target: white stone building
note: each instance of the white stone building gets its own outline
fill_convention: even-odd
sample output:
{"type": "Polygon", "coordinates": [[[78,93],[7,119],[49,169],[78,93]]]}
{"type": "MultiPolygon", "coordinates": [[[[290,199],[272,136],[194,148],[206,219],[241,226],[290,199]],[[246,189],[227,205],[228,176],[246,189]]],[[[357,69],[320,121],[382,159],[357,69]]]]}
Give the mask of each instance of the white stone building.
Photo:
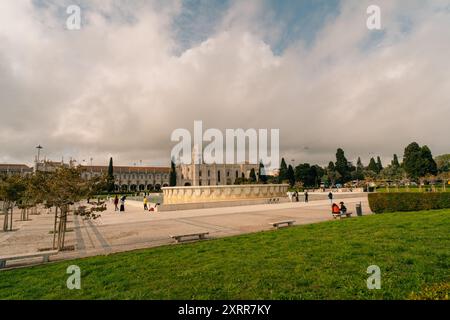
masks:
{"type": "Polygon", "coordinates": [[[251,168],[255,170],[256,177],[258,178],[259,164],[193,164],[187,165],[181,164],[176,167],[177,177],[177,186],[204,186],[227,185],[234,185],[237,178],[243,178],[250,179],[251,168]]]}
{"type": "MultiPolygon", "coordinates": [[[[125,166],[113,166],[113,174],[115,178],[115,187],[116,191],[131,192],[136,191],[147,192],[154,191],[158,191],[163,187],[169,186],[170,180],[170,167],[147,167],[125,166]]],[[[109,173],[108,172],[108,166],[81,166],[84,170],[82,177],[87,179],[109,173]]]]}

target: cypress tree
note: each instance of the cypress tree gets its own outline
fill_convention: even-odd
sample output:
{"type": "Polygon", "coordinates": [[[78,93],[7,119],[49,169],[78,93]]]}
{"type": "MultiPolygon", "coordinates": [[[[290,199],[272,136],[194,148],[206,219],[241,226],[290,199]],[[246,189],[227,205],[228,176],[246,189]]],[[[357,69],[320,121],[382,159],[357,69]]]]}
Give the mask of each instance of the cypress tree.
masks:
{"type": "Polygon", "coordinates": [[[391,163],[392,166],[397,168],[400,167],[400,163],[399,163],[397,154],[394,154],[393,157],[393,159],[391,163]]]}
{"type": "Polygon", "coordinates": [[[266,184],[268,180],[265,170],[264,164],[261,162],[260,161],[259,170],[259,179],[261,183],[266,184]]]}
{"type": "Polygon", "coordinates": [[[295,175],[294,170],[292,166],[293,165],[289,165],[288,169],[287,170],[287,180],[288,180],[291,187],[293,187],[295,184],[295,175]]]}
{"type": "Polygon", "coordinates": [[[367,168],[367,169],[376,173],[378,172],[378,167],[377,163],[376,163],[374,158],[372,157],[370,160],[369,164],[367,168]]]}
{"type": "Polygon", "coordinates": [[[177,182],[177,177],[175,164],[173,160],[171,162],[170,180],[170,186],[176,186],[177,182]]]}
{"type": "Polygon", "coordinates": [[[380,158],[378,155],[377,160],[377,164],[376,162],[377,166],[377,173],[379,173],[383,170],[383,166],[380,158]]]}
{"type": "Polygon", "coordinates": [[[111,156],[109,163],[107,177],[107,190],[110,194],[111,193],[115,191],[115,183],[113,165],[113,159],[111,156]]]}
{"type": "Polygon", "coordinates": [[[342,181],[342,182],[346,182],[350,180],[351,179],[350,172],[350,167],[348,161],[345,156],[344,150],[340,148],[338,148],[336,154],[336,159],[335,170],[340,174],[342,181]]]}
{"type": "Polygon", "coordinates": [[[282,159],[279,171],[279,178],[278,176],[279,183],[281,183],[285,180],[287,180],[287,172],[288,168],[284,158],[282,158],[282,159]]]}
{"type": "Polygon", "coordinates": [[[252,168],[250,172],[249,178],[251,183],[255,183],[257,180],[256,173],[254,168],[252,168]]]}

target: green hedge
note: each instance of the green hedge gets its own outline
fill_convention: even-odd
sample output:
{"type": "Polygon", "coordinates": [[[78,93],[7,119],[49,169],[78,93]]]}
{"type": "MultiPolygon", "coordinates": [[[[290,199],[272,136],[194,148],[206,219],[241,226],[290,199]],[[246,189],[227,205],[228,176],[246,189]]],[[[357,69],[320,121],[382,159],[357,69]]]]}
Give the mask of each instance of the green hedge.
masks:
{"type": "Polygon", "coordinates": [[[403,192],[399,193],[370,193],[368,196],[369,204],[373,213],[381,213],[403,211],[414,211],[450,208],[450,193],[446,192],[418,193],[410,193],[403,192]]]}

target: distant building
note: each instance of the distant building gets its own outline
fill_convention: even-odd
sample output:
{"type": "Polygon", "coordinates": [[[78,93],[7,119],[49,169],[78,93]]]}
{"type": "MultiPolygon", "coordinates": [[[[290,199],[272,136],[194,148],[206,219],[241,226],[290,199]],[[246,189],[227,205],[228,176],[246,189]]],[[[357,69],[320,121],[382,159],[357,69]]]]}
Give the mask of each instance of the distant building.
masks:
{"type": "Polygon", "coordinates": [[[236,179],[241,178],[249,179],[250,175],[251,169],[255,169],[255,173],[258,179],[259,164],[193,164],[187,165],[181,164],[176,167],[177,177],[177,186],[186,186],[231,185],[235,184],[236,179]]]}
{"type": "Polygon", "coordinates": [[[195,148],[192,153],[191,164],[179,164],[176,166],[177,180],[177,186],[205,186],[228,185],[234,185],[237,179],[249,179],[251,170],[254,169],[258,180],[259,164],[251,164],[247,163],[239,164],[207,164],[203,163],[202,155],[195,151],[195,148]]]}
{"type": "MultiPolygon", "coordinates": [[[[143,192],[158,191],[163,187],[169,186],[170,180],[170,167],[146,167],[124,166],[113,166],[113,172],[115,180],[115,190],[118,191],[129,192],[138,191],[143,192]]],[[[83,170],[82,177],[88,179],[108,173],[108,166],[82,166],[83,170]]]]}
{"type": "Polygon", "coordinates": [[[52,161],[46,159],[39,161],[35,160],[35,165],[34,169],[35,171],[48,172],[55,172],[58,168],[65,167],[69,167],[73,166],[73,162],[71,160],[68,164],[63,161],[52,161]]]}
{"type": "Polygon", "coordinates": [[[0,164],[0,176],[12,176],[14,175],[25,176],[33,173],[33,168],[28,166],[24,164],[0,164]]]}

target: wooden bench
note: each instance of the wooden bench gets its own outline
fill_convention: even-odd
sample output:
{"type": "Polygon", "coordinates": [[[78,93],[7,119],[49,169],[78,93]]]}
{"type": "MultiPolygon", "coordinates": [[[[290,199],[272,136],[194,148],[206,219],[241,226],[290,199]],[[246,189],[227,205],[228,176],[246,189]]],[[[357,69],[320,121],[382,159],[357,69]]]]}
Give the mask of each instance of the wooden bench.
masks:
{"type": "Polygon", "coordinates": [[[340,218],[338,219],[347,218],[351,218],[351,217],[353,213],[351,212],[346,212],[345,214],[339,213],[341,214],[332,213],[334,219],[340,218]]]}
{"type": "Polygon", "coordinates": [[[21,254],[4,256],[0,256],[0,269],[5,268],[6,266],[6,262],[8,261],[15,260],[19,260],[23,259],[32,258],[42,257],[44,263],[49,262],[49,257],[53,255],[55,255],[59,252],[56,250],[51,250],[53,251],[33,252],[35,253],[21,254]]]}
{"type": "MultiPolygon", "coordinates": [[[[176,243],[179,243],[183,241],[183,238],[197,238],[200,240],[204,240],[209,233],[210,232],[203,232],[199,233],[188,234],[176,235],[171,235],[170,237],[173,239],[175,239],[176,243]]],[[[192,239],[190,240],[195,240],[193,239],[192,239]]]]}
{"type": "Polygon", "coordinates": [[[289,227],[293,226],[293,224],[297,221],[293,220],[285,220],[287,221],[282,221],[270,223],[273,227],[278,229],[284,227],[289,227]]]}

